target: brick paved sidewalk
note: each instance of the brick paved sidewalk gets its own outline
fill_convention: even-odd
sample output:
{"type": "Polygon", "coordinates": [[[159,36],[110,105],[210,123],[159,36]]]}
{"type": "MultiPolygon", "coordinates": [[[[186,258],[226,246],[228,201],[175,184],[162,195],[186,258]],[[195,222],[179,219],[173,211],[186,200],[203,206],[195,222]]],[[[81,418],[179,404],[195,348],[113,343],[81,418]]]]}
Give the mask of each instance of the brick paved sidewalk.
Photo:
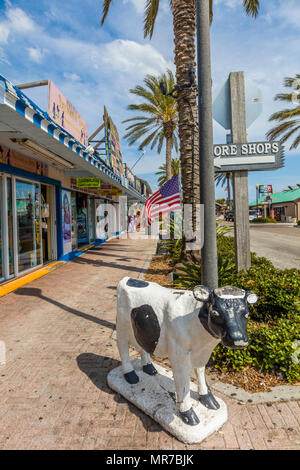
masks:
{"type": "Polygon", "coordinates": [[[294,401],[269,405],[241,405],[233,399],[218,395],[228,404],[229,420],[220,431],[196,446],[186,446],[162,430],[158,424],[110,390],[106,384],[107,371],[120,364],[116,343],[112,338],[116,315],[116,284],[124,276],[138,277],[154,247],[154,242],[130,240],[113,240],[89,252],[42,278],[0,299],[0,340],[5,341],[7,349],[7,364],[0,366],[0,449],[202,449],[300,449],[300,404],[294,401]]]}

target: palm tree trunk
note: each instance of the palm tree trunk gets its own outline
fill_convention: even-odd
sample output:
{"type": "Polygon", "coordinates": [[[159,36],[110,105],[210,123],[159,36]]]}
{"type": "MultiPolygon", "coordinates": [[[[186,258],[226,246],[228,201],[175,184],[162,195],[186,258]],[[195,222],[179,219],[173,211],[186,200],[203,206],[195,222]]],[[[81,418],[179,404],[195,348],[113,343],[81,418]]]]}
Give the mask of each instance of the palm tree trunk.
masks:
{"type": "Polygon", "coordinates": [[[228,200],[228,204],[227,204],[230,210],[231,193],[230,188],[230,173],[226,173],[227,185],[228,200]]]}
{"type": "Polygon", "coordinates": [[[172,134],[171,136],[167,135],[166,138],[166,177],[167,181],[171,179],[172,177],[172,134]]]}
{"type": "MultiPolygon", "coordinates": [[[[199,163],[198,154],[198,144],[197,93],[195,89],[187,89],[180,92],[178,98],[179,125],[180,155],[182,176],[183,204],[193,204],[192,219],[192,230],[196,231],[196,204],[200,203],[199,163]]],[[[187,83],[187,71],[191,68],[195,68],[196,64],[195,59],[195,33],[196,25],[195,2],[190,0],[172,0],[173,20],[175,51],[175,59],[177,84],[182,85],[187,83]]],[[[182,256],[187,257],[185,249],[182,256]]]]}

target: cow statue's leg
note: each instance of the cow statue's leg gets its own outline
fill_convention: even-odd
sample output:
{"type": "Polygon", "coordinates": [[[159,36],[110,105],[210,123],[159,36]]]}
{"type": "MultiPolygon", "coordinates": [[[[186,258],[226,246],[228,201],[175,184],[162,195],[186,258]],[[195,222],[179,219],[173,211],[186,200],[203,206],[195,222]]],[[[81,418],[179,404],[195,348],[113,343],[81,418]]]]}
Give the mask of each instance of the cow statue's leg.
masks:
{"type": "Polygon", "coordinates": [[[200,397],[199,398],[200,402],[207,408],[212,410],[216,410],[220,408],[219,404],[211,392],[211,391],[207,384],[205,377],[205,367],[195,368],[196,372],[198,381],[198,388],[200,397]]]}
{"type": "Polygon", "coordinates": [[[127,336],[122,334],[123,332],[118,329],[118,323],[117,325],[117,343],[122,363],[122,369],[125,380],[130,384],[135,384],[139,382],[139,378],[134,369],[131,363],[129,353],[129,344],[127,336]]]}
{"type": "Polygon", "coordinates": [[[143,372],[149,375],[153,375],[157,374],[157,372],[156,368],[152,365],[150,354],[143,350],[141,350],[141,361],[143,369],[143,372]]]}
{"type": "Polygon", "coordinates": [[[199,420],[194,410],[193,411],[190,395],[190,377],[191,367],[189,353],[183,351],[175,344],[169,348],[169,356],[172,367],[177,397],[177,406],[181,417],[184,423],[193,426],[199,424],[199,420]]]}

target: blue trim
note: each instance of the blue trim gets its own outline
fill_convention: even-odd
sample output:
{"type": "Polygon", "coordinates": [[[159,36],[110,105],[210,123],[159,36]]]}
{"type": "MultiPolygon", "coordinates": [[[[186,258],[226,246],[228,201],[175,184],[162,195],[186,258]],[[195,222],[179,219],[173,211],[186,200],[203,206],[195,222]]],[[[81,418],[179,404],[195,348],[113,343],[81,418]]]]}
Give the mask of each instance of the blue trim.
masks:
{"type": "Polygon", "coordinates": [[[84,254],[92,248],[96,247],[101,245],[105,243],[108,240],[106,239],[97,239],[92,245],[92,247],[90,246],[85,250],[79,251],[75,250],[61,257],[60,260],[68,262],[84,254]]]}
{"type": "MultiPolygon", "coordinates": [[[[75,250],[67,254],[60,257],[59,260],[61,260],[67,262],[71,261],[76,258],[84,254],[90,250],[91,249],[99,246],[107,242],[108,240],[108,238],[104,238],[106,239],[96,239],[94,243],[90,244],[93,246],[89,246],[86,250],[79,251],[75,250]]],[[[119,236],[121,232],[116,232],[116,234],[112,236],[112,238],[115,237],[119,236]]]]}

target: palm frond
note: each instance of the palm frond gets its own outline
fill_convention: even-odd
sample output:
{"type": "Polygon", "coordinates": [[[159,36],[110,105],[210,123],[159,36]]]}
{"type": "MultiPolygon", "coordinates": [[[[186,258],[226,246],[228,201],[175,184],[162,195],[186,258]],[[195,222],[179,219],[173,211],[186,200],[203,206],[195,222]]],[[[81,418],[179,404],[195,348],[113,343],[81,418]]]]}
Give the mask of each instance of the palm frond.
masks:
{"type": "Polygon", "coordinates": [[[146,0],[145,4],[144,17],[144,38],[148,37],[151,39],[153,35],[155,23],[158,12],[159,5],[160,1],[158,0],[146,0]]]}
{"type": "Polygon", "coordinates": [[[104,23],[106,18],[113,0],[103,0],[102,18],[101,19],[101,27],[104,23]]]}
{"type": "Polygon", "coordinates": [[[243,0],[243,2],[247,15],[253,16],[255,18],[258,16],[260,4],[260,0],[243,0]]]}

